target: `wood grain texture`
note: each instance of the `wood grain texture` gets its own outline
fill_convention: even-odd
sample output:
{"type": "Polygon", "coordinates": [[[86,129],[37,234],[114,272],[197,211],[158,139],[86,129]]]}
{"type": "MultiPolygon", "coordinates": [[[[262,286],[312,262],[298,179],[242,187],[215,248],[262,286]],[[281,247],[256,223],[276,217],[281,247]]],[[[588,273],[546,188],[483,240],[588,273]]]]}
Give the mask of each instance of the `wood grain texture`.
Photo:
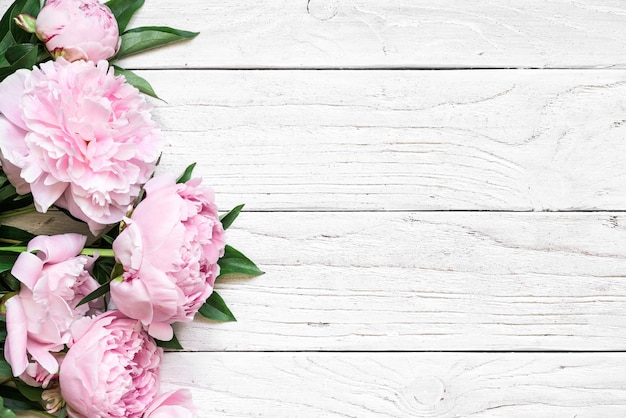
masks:
{"type": "Polygon", "coordinates": [[[0,219],[0,225],[15,227],[25,230],[35,235],[52,235],[70,232],[77,233],[88,236],[88,241],[92,242],[97,238],[90,233],[87,224],[73,219],[59,210],[53,207],[48,210],[48,212],[44,214],[36,212],[26,213],[18,216],[14,216],[3,219],[0,219]]]}
{"type": "Polygon", "coordinates": [[[199,161],[196,173],[214,186],[223,209],[245,202],[249,210],[589,210],[622,210],[626,205],[626,175],[622,155],[626,154],[626,103],[626,71],[506,71],[486,70],[476,71],[141,71],[167,103],[157,103],[155,112],[171,145],[163,154],[162,169],[180,173],[190,162],[199,161]]]}
{"type": "Polygon", "coordinates": [[[177,327],[177,334],[187,350],[231,351],[272,350],[284,351],[315,350],[345,351],[428,350],[622,350],[626,348],[626,246],[626,217],[621,214],[603,213],[568,214],[510,213],[436,213],[244,213],[229,232],[229,242],[256,261],[267,274],[251,280],[227,279],[219,281],[216,288],[230,306],[239,322],[214,324],[201,319],[177,327]]]}
{"type": "Polygon", "coordinates": [[[163,368],[164,387],[171,388],[186,386],[191,389],[196,403],[203,406],[201,417],[446,417],[507,417],[575,417],[579,418],[620,417],[626,415],[626,384],[623,378],[626,361],[625,354],[502,354],[427,353],[387,354],[302,353],[286,354],[257,353],[168,353],[163,368]]]}
{"type": "Polygon", "coordinates": [[[528,0],[524,1],[454,0],[274,0],[225,2],[216,0],[188,0],[182,1],[150,0],[131,25],[166,25],[202,32],[198,38],[187,44],[128,59],[122,63],[131,67],[152,68],[283,68],[287,67],[376,68],[405,67],[422,68],[493,67],[497,68],[626,67],[626,49],[625,34],[626,6],[620,0],[556,1],[528,0]]]}
{"type": "MultiPolygon", "coordinates": [[[[126,59],[119,64],[136,70],[151,82],[165,102],[155,102],[155,114],[169,142],[160,170],[178,171],[197,160],[197,173],[215,188],[221,210],[246,202],[246,211],[229,232],[229,242],[255,260],[267,274],[254,279],[224,278],[216,286],[240,322],[219,324],[200,319],[175,327],[186,352],[166,353],[162,389],[191,388],[200,417],[621,417],[626,416],[626,245],[626,172],[622,157],[626,151],[626,4],[618,0],[493,0],[274,0],[225,2],[214,0],[149,0],[130,26],[165,25],[202,32],[195,40],[126,59]],[[453,70],[475,68],[551,68],[547,70],[453,70]],[[597,211],[607,212],[540,213],[519,211],[597,211]]],[[[66,218],[56,215],[26,221],[35,233],[54,233],[66,228],[66,218]]],[[[3,10],[12,0],[0,0],[3,10]]]]}

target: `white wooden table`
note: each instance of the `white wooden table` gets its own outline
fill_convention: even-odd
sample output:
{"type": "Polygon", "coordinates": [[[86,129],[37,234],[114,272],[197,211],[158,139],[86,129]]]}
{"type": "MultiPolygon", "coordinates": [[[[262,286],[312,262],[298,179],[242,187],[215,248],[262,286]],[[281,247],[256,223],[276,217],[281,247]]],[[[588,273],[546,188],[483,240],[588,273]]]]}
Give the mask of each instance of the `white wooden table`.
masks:
{"type": "Polygon", "coordinates": [[[186,352],[165,354],[164,387],[189,387],[203,417],[626,417],[626,151],[626,0],[255,0],[148,0],[131,25],[166,25],[202,32],[194,41],[127,59],[122,64],[146,77],[166,103],[155,102],[155,111],[170,144],[162,160],[162,169],[177,172],[197,160],[197,173],[214,186],[222,210],[246,202],[246,209],[229,233],[229,242],[254,259],[267,274],[256,279],[222,281],[217,285],[239,322],[217,325],[200,319],[176,329],[186,352]]]}

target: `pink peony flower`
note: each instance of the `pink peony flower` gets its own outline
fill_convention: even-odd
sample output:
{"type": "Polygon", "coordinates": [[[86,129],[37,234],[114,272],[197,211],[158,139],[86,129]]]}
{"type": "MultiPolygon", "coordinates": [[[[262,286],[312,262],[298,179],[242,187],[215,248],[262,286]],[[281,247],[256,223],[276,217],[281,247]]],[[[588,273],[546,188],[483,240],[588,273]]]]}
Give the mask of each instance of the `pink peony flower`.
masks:
{"type": "Polygon", "coordinates": [[[62,394],[67,404],[70,417],[140,417],[153,401],[159,390],[159,368],[162,356],[162,349],[157,346],[154,340],[147,335],[138,321],[127,318],[118,311],[110,311],[89,321],[78,322],[72,331],[75,339],[68,351],[61,366],[59,380],[62,394]]]}
{"type": "Polygon", "coordinates": [[[130,219],[125,219],[127,225],[113,243],[114,252],[118,261],[124,268],[123,280],[114,280],[111,284],[111,297],[116,307],[129,317],[140,320],[147,328],[150,335],[162,340],[171,340],[173,332],[169,324],[180,321],[191,321],[194,315],[212,292],[215,279],[219,273],[218,259],[224,254],[225,237],[214,200],[213,192],[209,189],[199,187],[201,179],[194,179],[184,184],[176,184],[174,176],[168,173],[153,178],[145,185],[146,197],[135,209],[130,219]]]}
{"type": "Polygon", "coordinates": [[[123,77],[115,77],[105,60],[95,65],[82,61],[71,63],[60,59],[44,63],[31,71],[20,70],[5,79],[0,86],[0,161],[7,176],[21,194],[32,192],[37,210],[45,213],[52,203],[66,209],[74,216],[88,223],[92,232],[97,233],[105,224],[120,222],[140,192],[141,185],[150,178],[163,143],[160,132],[151,118],[148,105],[139,91],[125,82],[123,77]]]}
{"type": "Polygon", "coordinates": [[[191,393],[187,390],[184,389],[162,394],[157,397],[146,411],[143,418],[170,418],[174,417],[179,418],[196,418],[197,416],[195,408],[192,402],[191,393]]]}
{"type": "Polygon", "coordinates": [[[21,289],[18,294],[8,299],[5,304],[6,312],[7,337],[5,343],[5,358],[11,365],[14,376],[19,376],[26,372],[43,383],[50,379],[39,369],[30,365],[28,355],[51,375],[57,373],[59,364],[57,357],[53,354],[61,351],[71,338],[70,327],[75,321],[87,315],[100,311],[102,301],[94,301],[76,308],[80,300],[99,286],[96,280],[91,277],[87,270],[93,262],[92,258],[84,256],[77,256],[84,246],[86,237],[76,234],[66,234],[53,236],[39,236],[31,240],[28,245],[28,251],[20,254],[11,272],[21,283],[21,289]]]}
{"type": "Polygon", "coordinates": [[[69,61],[84,60],[97,61],[109,59],[116,54],[120,46],[121,40],[118,33],[117,21],[109,8],[97,0],[48,0],[36,19],[36,34],[45,43],[46,47],[55,58],[62,57],[69,61]]]}

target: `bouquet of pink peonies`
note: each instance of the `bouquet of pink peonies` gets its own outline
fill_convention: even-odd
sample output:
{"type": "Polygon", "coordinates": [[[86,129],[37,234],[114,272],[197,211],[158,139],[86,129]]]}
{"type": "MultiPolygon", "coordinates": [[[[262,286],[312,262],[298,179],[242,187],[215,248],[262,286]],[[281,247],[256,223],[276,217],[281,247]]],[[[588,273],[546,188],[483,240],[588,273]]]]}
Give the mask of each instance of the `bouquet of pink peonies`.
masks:
{"type": "Polygon", "coordinates": [[[182,349],[170,325],[192,320],[197,312],[214,321],[231,321],[235,318],[213,287],[217,278],[230,274],[255,276],[263,273],[240,252],[226,244],[225,231],[241,212],[243,204],[220,217],[211,189],[192,176],[194,163],[179,177],[168,173],[154,175],[164,142],[145,95],[157,97],[148,82],[132,72],[111,64],[117,59],[174,42],[192,38],[198,34],[165,27],[126,28],[133,14],[143,5],[143,0],[48,0],[42,8],[38,0],[16,0],[0,22],[0,222],[30,211],[45,213],[53,206],[87,225],[96,240],[86,248],[87,236],[69,231],[60,235],[34,235],[26,230],[0,224],[0,338],[4,341],[3,358],[0,362],[0,417],[16,417],[14,411],[36,411],[38,415],[60,417],[196,417],[189,390],[183,389],[161,394],[159,369],[164,349],[182,349]]]}

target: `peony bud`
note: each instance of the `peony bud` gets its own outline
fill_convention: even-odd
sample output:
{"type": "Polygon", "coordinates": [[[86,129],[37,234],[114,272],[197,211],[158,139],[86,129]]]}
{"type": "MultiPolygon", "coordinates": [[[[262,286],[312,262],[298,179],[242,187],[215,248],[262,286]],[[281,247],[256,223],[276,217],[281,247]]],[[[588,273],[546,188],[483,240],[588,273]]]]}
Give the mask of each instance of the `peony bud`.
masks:
{"type": "Polygon", "coordinates": [[[53,388],[49,389],[43,391],[41,396],[44,403],[44,407],[49,414],[56,414],[65,406],[65,402],[61,394],[60,388],[57,383],[53,388]]]}
{"type": "Polygon", "coordinates": [[[34,17],[27,14],[20,14],[14,18],[15,24],[25,31],[29,33],[36,33],[36,20],[34,17]]]}
{"type": "Polygon", "coordinates": [[[174,176],[169,173],[164,173],[151,179],[145,184],[146,198],[137,205],[130,219],[126,219],[127,226],[114,241],[113,247],[117,260],[124,268],[123,280],[111,282],[111,298],[117,308],[127,316],[141,321],[151,336],[164,341],[171,340],[173,333],[170,323],[190,321],[212,292],[215,280],[219,273],[218,259],[225,254],[225,233],[219,217],[212,189],[200,186],[201,179],[192,179],[185,183],[177,184],[174,176]]]}
{"type": "Polygon", "coordinates": [[[48,50],[54,58],[63,57],[68,61],[87,60],[95,62],[113,57],[117,52],[121,42],[118,31],[117,21],[109,8],[97,0],[49,0],[40,12],[36,20],[36,34],[45,44],[48,50]]]}

